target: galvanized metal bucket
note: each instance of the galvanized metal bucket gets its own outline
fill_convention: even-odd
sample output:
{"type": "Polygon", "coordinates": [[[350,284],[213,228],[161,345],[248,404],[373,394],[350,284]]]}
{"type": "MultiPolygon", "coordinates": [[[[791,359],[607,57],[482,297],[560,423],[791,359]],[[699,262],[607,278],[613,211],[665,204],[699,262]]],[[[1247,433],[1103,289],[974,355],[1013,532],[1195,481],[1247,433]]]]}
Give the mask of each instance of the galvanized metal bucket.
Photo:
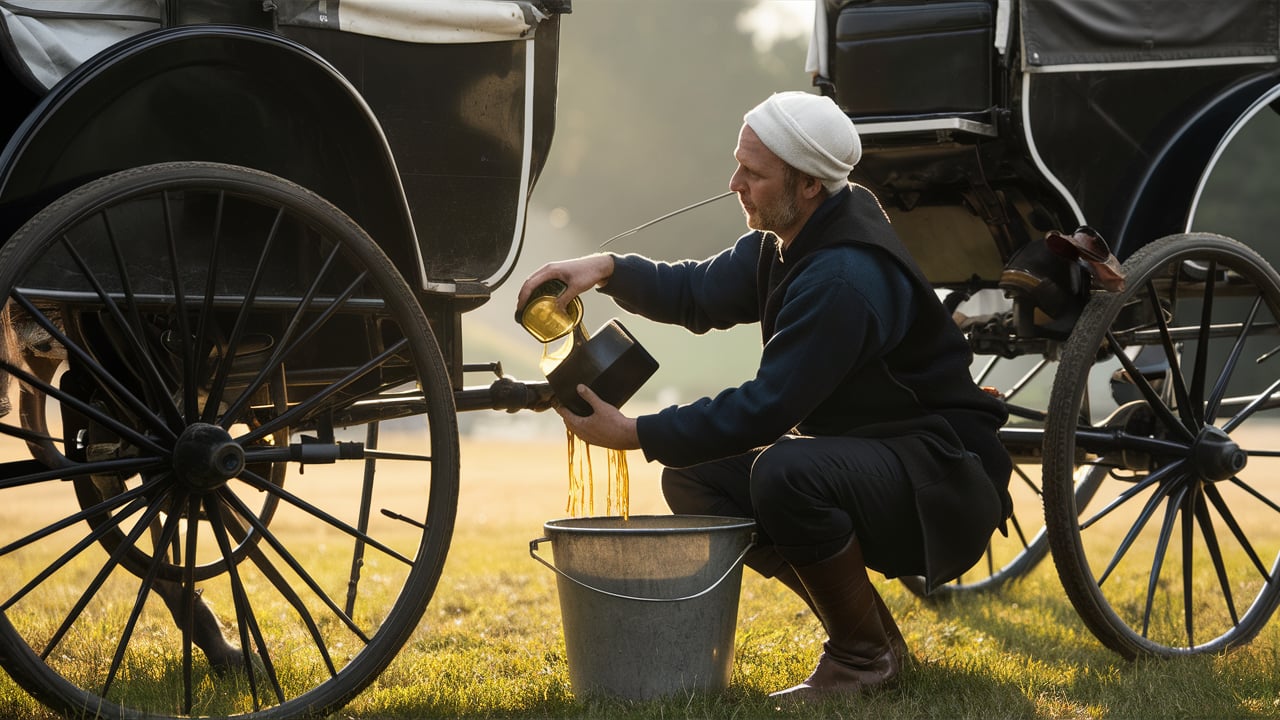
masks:
{"type": "Polygon", "coordinates": [[[570,679],[575,695],[602,694],[626,699],[647,700],[692,692],[715,693],[727,688],[731,676],[743,561],[755,538],[755,523],[752,519],[689,515],[570,518],[544,523],[544,537],[530,541],[530,555],[556,573],[570,679]],[[538,554],[539,544],[551,542],[554,565],[538,554]]]}

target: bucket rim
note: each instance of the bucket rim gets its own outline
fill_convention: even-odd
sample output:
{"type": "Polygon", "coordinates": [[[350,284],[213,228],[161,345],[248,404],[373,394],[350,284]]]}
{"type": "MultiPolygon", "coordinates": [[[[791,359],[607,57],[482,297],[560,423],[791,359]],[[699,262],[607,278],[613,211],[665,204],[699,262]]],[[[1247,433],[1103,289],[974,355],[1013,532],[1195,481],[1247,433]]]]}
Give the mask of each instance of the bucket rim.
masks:
{"type": "Polygon", "coordinates": [[[754,530],[757,524],[754,519],[741,517],[691,514],[672,514],[668,515],[632,515],[625,520],[620,516],[597,516],[561,518],[547,521],[542,525],[545,533],[566,532],[592,534],[623,534],[634,535],[661,534],[665,535],[703,533],[714,531],[754,530]],[[678,517],[684,522],[705,523],[683,526],[647,526],[591,525],[607,521],[627,523],[631,521],[661,521],[678,517]]]}

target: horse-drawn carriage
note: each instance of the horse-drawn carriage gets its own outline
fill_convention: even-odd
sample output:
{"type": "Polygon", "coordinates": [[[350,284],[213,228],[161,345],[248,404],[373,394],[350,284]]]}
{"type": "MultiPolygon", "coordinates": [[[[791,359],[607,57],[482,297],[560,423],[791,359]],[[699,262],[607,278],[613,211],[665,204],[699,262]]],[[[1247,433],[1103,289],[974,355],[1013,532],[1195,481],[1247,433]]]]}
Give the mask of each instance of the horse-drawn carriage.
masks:
{"type": "MultiPolygon", "coordinates": [[[[507,279],[521,248],[526,203],[546,158],[553,131],[559,25],[568,0],[241,0],[4,1],[0,13],[6,41],[0,195],[7,415],[0,419],[0,664],[25,689],[60,712],[111,717],[221,715],[280,717],[330,712],[371,683],[407,641],[435,590],[450,541],[459,482],[457,411],[545,407],[549,389],[463,363],[461,318],[507,279]],[[476,370],[498,376],[472,388],[463,376],[476,370]]],[[[1277,404],[1270,350],[1279,345],[1280,279],[1255,253],[1225,238],[1187,232],[1208,170],[1237,129],[1279,95],[1275,0],[1214,5],[1213,19],[1138,15],[1137,3],[997,2],[820,2],[814,67],[862,132],[866,154],[854,177],[874,189],[936,286],[964,296],[1007,291],[1013,307],[963,321],[978,354],[1059,369],[1040,411],[1005,393],[1017,418],[1004,435],[1026,481],[1037,485],[1042,462],[1044,502],[1018,504],[1013,558],[952,589],[994,585],[1031,565],[1045,545],[1027,530],[1043,516],[1068,595],[1098,638],[1123,654],[1199,652],[1248,641],[1277,604],[1273,567],[1280,544],[1266,436],[1243,436],[1277,404]],[[1045,243],[1046,231],[1092,224],[1126,260],[1124,290],[1099,291],[1084,270],[1098,248],[1087,237],[1045,243]],[[1240,368],[1258,358],[1263,379],[1240,368]]]]}

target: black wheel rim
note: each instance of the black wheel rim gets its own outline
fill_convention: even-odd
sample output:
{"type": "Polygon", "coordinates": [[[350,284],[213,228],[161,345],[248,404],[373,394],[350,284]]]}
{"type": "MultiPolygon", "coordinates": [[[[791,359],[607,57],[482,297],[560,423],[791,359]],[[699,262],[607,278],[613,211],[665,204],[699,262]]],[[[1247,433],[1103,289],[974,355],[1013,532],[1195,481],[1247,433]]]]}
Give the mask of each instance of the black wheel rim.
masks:
{"type": "Polygon", "coordinates": [[[131,170],[89,185],[49,207],[15,235],[0,256],[0,282],[18,338],[3,362],[19,409],[1,420],[0,490],[12,506],[30,508],[3,527],[0,554],[13,569],[0,585],[6,669],[41,700],[61,710],[122,717],[214,715],[284,717],[340,706],[375,678],[413,632],[440,575],[457,505],[457,432],[448,377],[421,309],[397,271],[359,227],[320,198],[275,177],[227,166],[184,163],[131,170]],[[210,616],[225,629],[210,636],[210,616]]]}
{"type": "Polygon", "coordinates": [[[1143,655],[1165,656],[1215,651],[1249,641],[1266,622],[1277,604],[1276,561],[1280,554],[1280,459],[1275,446],[1280,362],[1267,360],[1280,343],[1280,280],[1268,265],[1244,246],[1219,236],[1197,234],[1161,239],[1126,261],[1127,287],[1122,294],[1096,297],[1078,323],[1064,352],[1046,429],[1046,511],[1053,555],[1065,589],[1084,621],[1103,643],[1128,657],[1143,655]],[[1090,505],[1077,507],[1070,488],[1079,457],[1085,457],[1101,483],[1090,505]],[[1092,390],[1089,423],[1076,423],[1086,386],[1092,390]]]}

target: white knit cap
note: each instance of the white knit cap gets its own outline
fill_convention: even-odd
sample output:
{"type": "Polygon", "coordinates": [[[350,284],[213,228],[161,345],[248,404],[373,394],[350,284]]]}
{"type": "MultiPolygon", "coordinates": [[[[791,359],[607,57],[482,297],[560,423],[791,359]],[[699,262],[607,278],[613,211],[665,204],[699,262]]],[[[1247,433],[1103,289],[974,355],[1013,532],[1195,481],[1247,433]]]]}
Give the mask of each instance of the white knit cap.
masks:
{"type": "Polygon", "coordinates": [[[861,157],[860,138],[852,122],[831,98],[800,91],[789,91],[774,94],[744,115],[744,121],[756,134],[768,149],[799,172],[818,178],[831,193],[847,185],[849,174],[861,157]]]}

